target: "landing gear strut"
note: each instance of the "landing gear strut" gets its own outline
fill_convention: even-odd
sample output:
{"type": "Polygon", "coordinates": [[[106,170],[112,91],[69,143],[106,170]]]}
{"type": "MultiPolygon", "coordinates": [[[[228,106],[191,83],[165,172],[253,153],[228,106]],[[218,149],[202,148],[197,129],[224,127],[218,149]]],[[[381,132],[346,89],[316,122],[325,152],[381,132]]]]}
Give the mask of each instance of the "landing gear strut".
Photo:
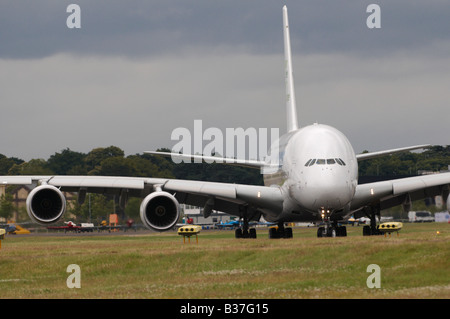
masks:
{"type": "Polygon", "coordinates": [[[376,206],[378,207],[371,207],[370,212],[366,213],[366,214],[370,219],[370,226],[368,225],[364,226],[363,229],[363,236],[380,235],[383,233],[377,229],[377,227],[376,216],[378,216],[380,220],[381,212],[380,207],[376,206]]]}
{"type": "Polygon", "coordinates": [[[334,224],[330,224],[323,227],[319,227],[317,233],[317,237],[346,237],[347,233],[346,226],[338,226],[337,223],[332,223],[334,224]]]}
{"type": "Polygon", "coordinates": [[[339,226],[337,220],[330,220],[330,211],[328,211],[322,210],[322,220],[325,224],[325,226],[319,227],[317,233],[317,237],[346,237],[347,233],[346,226],[339,226]]]}
{"type": "Polygon", "coordinates": [[[249,228],[249,226],[248,219],[244,216],[243,220],[243,224],[242,227],[236,229],[235,232],[235,238],[251,238],[256,239],[257,237],[255,228],[249,228]]]}
{"type": "Polygon", "coordinates": [[[269,230],[269,239],[289,238],[293,238],[292,228],[290,227],[284,227],[284,223],[282,222],[280,223],[279,223],[277,227],[270,227],[269,230]]]}

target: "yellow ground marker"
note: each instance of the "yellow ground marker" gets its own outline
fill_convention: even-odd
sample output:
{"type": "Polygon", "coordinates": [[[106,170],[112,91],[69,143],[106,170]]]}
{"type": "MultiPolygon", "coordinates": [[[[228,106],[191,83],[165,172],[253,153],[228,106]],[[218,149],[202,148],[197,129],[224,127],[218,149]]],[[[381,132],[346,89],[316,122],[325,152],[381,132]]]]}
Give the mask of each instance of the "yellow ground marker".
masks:
{"type": "Polygon", "coordinates": [[[185,239],[187,236],[190,244],[190,237],[194,235],[196,236],[196,241],[198,245],[198,233],[201,231],[202,227],[197,225],[185,225],[187,226],[183,226],[178,229],[178,235],[184,236],[183,237],[183,241],[185,244],[185,239]]]}
{"type": "Polygon", "coordinates": [[[403,225],[401,222],[385,222],[387,223],[383,223],[378,226],[378,230],[384,233],[385,237],[388,232],[390,238],[391,233],[393,232],[397,232],[397,236],[399,236],[399,234],[398,232],[402,229],[403,225]]]}

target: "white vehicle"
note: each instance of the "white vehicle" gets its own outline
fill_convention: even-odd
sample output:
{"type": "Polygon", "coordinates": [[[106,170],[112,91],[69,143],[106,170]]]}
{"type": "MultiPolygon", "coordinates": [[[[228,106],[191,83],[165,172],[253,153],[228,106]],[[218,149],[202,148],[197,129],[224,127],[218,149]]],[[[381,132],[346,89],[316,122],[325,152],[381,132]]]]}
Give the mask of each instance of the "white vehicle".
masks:
{"type": "Polygon", "coordinates": [[[83,232],[93,232],[94,228],[95,227],[93,223],[81,223],[80,227],[81,225],[80,231],[83,232]]]}
{"type": "Polygon", "coordinates": [[[435,222],[443,222],[450,223],[450,213],[448,211],[444,211],[442,212],[438,212],[434,214],[435,220],[435,222]]]}
{"type": "MultiPolygon", "coordinates": [[[[287,8],[283,6],[283,22],[285,57],[287,132],[282,136],[265,161],[238,159],[227,159],[212,157],[217,161],[263,169],[265,186],[160,178],[93,176],[0,176],[0,184],[25,185],[34,186],[27,199],[27,212],[33,221],[46,225],[60,220],[66,209],[64,191],[79,192],[78,200],[80,204],[85,200],[87,193],[102,193],[115,194],[123,208],[129,197],[141,197],[140,215],[145,227],[158,231],[167,231],[175,226],[180,216],[180,203],[202,207],[206,217],[215,209],[243,219],[243,227],[235,233],[237,238],[247,237],[256,232],[249,231],[250,221],[259,221],[262,216],[266,221],[278,224],[274,238],[291,237],[293,231],[283,227],[286,222],[319,222],[324,224],[318,229],[317,236],[346,236],[346,226],[340,226],[339,222],[348,220],[352,215],[356,218],[370,217],[369,231],[362,231],[367,235],[377,234],[376,219],[381,210],[411,202],[426,197],[445,194],[450,183],[450,173],[433,174],[364,184],[358,184],[358,162],[364,160],[395,153],[429,147],[429,145],[420,145],[355,155],[354,149],[345,135],[334,127],[317,123],[300,127],[297,118],[287,8]]],[[[190,158],[212,159],[199,155],[167,153],[173,158],[179,156],[190,158]]],[[[336,109],[338,116],[352,116],[336,109]]],[[[158,121],[157,111],[153,109],[153,115],[158,121]]],[[[148,153],[165,155],[157,152],[148,153]]]]}
{"type": "Polygon", "coordinates": [[[433,222],[436,220],[435,219],[429,211],[410,211],[408,214],[409,222],[433,222]]]}

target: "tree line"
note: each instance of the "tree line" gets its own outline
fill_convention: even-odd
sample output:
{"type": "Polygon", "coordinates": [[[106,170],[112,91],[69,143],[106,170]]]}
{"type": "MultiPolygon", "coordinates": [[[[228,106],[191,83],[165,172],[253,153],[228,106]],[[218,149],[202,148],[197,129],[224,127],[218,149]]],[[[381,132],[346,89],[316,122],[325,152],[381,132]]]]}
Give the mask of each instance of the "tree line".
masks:
{"type": "MultiPolygon", "coordinates": [[[[158,177],[257,185],[263,185],[263,178],[258,169],[245,168],[233,165],[198,163],[173,163],[170,158],[145,154],[138,154],[126,156],[123,150],[116,146],[93,148],[88,154],[71,150],[67,148],[50,156],[47,160],[43,159],[33,159],[28,162],[15,157],[8,158],[0,153],[0,175],[88,175],[150,177],[158,177]]],[[[434,171],[447,170],[450,163],[450,145],[446,146],[434,146],[420,153],[407,152],[359,162],[359,176],[394,176],[417,175],[421,170],[428,171],[434,171]]],[[[130,199],[125,210],[118,207],[117,199],[111,196],[96,194],[92,194],[81,206],[75,200],[69,207],[69,215],[74,217],[76,222],[89,220],[98,221],[113,212],[118,213],[123,219],[128,218],[138,219],[140,199],[130,199]]],[[[17,186],[7,186],[6,195],[0,199],[0,217],[10,218],[15,209],[12,204],[12,194],[17,186]]],[[[19,219],[27,220],[26,212],[19,212],[19,219]]],[[[169,153],[170,149],[158,149],[169,153]]]]}
{"type": "MultiPolygon", "coordinates": [[[[157,177],[198,180],[246,184],[262,185],[263,181],[259,170],[220,164],[195,163],[191,164],[186,163],[176,164],[172,162],[170,158],[145,154],[138,154],[126,156],[123,150],[115,146],[95,148],[88,153],[77,152],[67,148],[50,156],[47,160],[41,159],[33,159],[25,161],[15,157],[6,157],[0,153],[0,175],[86,175],[148,177],[157,177]]],[[[76,201],[71,201],[67,213],[74,222],[88,221],[100,221],[107,218],[109,214],[115,212],[123,219],[139,219],[139,208],[141,199],[130,198],[124,211],[117,203],[118,199],[111,195],[92,194],[87,197],[85,202],[81,205],[76,201]]],[[[16,209],[12,203],[14,199],[12,195],[19,186],[11,185],[6,188],[6,194],[0,198],[0,217],[7,219],[12,217],[16,209]]],[[[27,213],[23,209],[17,213],[19,220],[28,220],[27,213]]],[[[167,149],[159,149],[159,151],[171,151],[167,149]]]]}
{"type": "MultiPolygon", "coordinates": [[[[263,180],[259,170],[252,169],[231,165],[198,163],[192,164],[181,163],[176,165],[169,158],[147,154],[138,154],[126,156],[123,150],[115,146],[95,148],[88,153],[83,153],[71,150],[68,148],[54,154],[47,159],[33,159],[29,161],[25,161],[16,157],[10,157],[0,154],[0,175],[93,175],[116,176],[149,177],[160,177],[249,184],[262,185],[263,180]]],[[[434,146],[420,153],[406,152],[359,162],[359,176],[367,176],[416,175],[423,171],[435,171],[447,170],[450,163],[450,145],[445,146],[434,146]]],[[[170,152],[170,149],[163,148],[158,151],[170,152]]]]}
{"type": "MultiPolygon", "coordinates": [[[[450,163],[450,145],[445,146],[434,146],[420,153],[412,152],[399,153],[388,156],[384,156],[359,162],[359,176],[384,176],[407,175],[419,175],[423,171],[438,172],[448,170],[450,163]]],[[[362,153],[366,153],[369,151],[365,151],[362,153]]]]}

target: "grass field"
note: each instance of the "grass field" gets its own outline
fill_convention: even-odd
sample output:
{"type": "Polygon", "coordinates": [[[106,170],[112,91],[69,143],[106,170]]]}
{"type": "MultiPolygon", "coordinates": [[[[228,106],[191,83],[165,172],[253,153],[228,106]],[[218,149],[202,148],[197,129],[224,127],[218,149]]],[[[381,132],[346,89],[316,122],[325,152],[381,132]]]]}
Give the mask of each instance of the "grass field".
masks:
{"type": "Polygon", "coordinates": [[[190,243],[183,244],[183,239],[174,232],[115,235],[92,235],[62,234],[57,236],[9,235],[2,242],[0,253],[0,284],[1,298],[239,298],[444,298],[450,298],[450,224],[441,223],[413,224],[405,223],[400,235],[367,237],[362,236],[362,227],[347,227],[349,236],[342,238],[316,238],[316,228],[294,228],[294,239],[268,240],[267,229],[258,229],[258,239],[235,239],[233,231],[201,231],[198,244],[193,237],[190,243]],[[81,272],[81,288],[68,289],[66,282],[70,274],[66,268],[71,264],[79,265],[81,272]],[[367,288],[366,280],[372,273],[366,271],[369,264],[377,264],[381,270],[381,288],[367,288]]]}

